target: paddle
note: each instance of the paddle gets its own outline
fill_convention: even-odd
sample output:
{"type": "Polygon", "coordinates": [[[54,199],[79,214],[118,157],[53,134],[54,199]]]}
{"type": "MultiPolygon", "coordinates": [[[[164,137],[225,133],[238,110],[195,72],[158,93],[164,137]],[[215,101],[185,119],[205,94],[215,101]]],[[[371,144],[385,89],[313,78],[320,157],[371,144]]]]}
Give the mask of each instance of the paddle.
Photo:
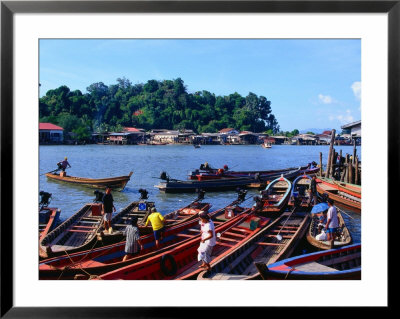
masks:
{"type": "Polygon", "coordinates": [[[54,170],[49,172],[38,175],[40,176],[50,173],[51,173],[55,172],[60,169],[58,168],[54,170]]]}

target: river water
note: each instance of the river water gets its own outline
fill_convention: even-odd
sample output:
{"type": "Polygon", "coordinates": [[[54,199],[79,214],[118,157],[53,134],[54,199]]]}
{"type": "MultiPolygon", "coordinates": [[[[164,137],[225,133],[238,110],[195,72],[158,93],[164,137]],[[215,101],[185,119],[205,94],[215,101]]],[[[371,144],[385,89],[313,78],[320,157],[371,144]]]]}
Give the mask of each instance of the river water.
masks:
{"type": "MultiPolygon", "coordinates": [[[[117,211],[127,206],[130,202],[138,200],[140,196],[138,189],[143,188],[149,192],[149,201],[154,201],[159,212],[165,214],[190,203],[195,197],[195,193],[181,194],[168,194],[162,193],[153,186],[160,182],[160,172],[165,171],[171,178],[186,179],[189,172],[199,168],[201,163],[207,162],[213,167],[219,168],[226,164],[233,170],[268,170],[302,166],[314,161],[319,163],[319,153],[322,152],[323,163],[326,163],[329,147],[325,145],[313,146],[281,145],[274,145],[269,149],[265,149],[258,145],[205,145],[197,149],[190,145],[171,145],[158,146],[130,145],[72,145],[40,146],[39,171],[39,189],[47,192],[52,193],[52,200],[49,206],[61,209],[60,219],[65,220],[79,210],[85,203],[92,202],[94,198],[94,189],[50,180],[43,174],[57,168],[56,163],[67,157],[72,167],[67,170],[68,175],[81,177],[98,178],[112,177],[126,175],[133,171],[131,179],[122,192],[113,191],[114,203],[117,211]]],[[[236,194],[233,190],[225,192],[207,192],[204,201],[212,204],[211,210],[218,209],[227,205],[236,198],[236,194]]],[[[361,242],[361,215],[347,211],[348,215],[343,216],[355,242],[361,242]]],[[[334,146],[337,153],[342,149],[343,155],[353,153],[353,146],[334,146]]],[[[259,193],[254,190],[248,190],[248,200],[242,205],[249,207],[253,204],[253,197],[259,193]]],[[[361,147],[357,146],[357,154],[361,161],[361,147]]]]}

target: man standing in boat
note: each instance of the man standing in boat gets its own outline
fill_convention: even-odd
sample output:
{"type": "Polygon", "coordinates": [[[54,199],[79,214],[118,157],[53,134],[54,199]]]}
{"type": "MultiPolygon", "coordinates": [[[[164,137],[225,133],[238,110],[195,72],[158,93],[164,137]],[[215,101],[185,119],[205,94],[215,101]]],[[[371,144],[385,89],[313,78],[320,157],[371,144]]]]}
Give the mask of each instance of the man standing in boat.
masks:
{"type": "Polygon", "coordinates": [[[150,222],[153,230],[156,246],[158,250],[159,247],[159,241],[163,239],[164,225],[165,218],[153,207],[152,212],[148,217],[146,221],[145,226],[147,226],[150,220],[150,222]]]}
{"type": "Polygon", "coordinates": [[[327,235],[327,240],[330,241],[331,248],[334,248],[334,243],[336,231],[339,226],[336,207],[334,205],[334,201],[330,198],[329,197],[327,201],[329,208],[327,214],[327,221],[325,226],[327,235]]]}
{"type": "MultiPolygon", "coordinates": [[[[316,205],[317,203],[317,194],[316,181],[316,177],[314,174],[312,177],[310,188],[311,193],[313,202],[313,205],[316,205]]],[[[310,200],[311,202],[311,197],[310,200]]]]}
{"type": "Polygon", "coordinates": [[[200,244],[198,250],[198,261],[203,261],[199,268],[203,268],[207,270],[210,270],[211,255],[213,248],[216,244],[216,240],[215,229],[214,225],[212,221],[207,213],[202,210],[199,214],[201,226],[201,239],[200,244]]]}
{"type": "Polygon", "coordinates": [[[62,170],[64,172],[67,167],[70,167],[71,169],[71,166],[68,161],[66,156],[64,159],[64,160],[57,163],[58,168],[57,171],[60,170],[62,170]]]}
{"type": "Polygon", "coordinates": [[[106,193],[103,197],[102,202],[102,212],[104,220],[104,229],[110,233],[112,233],[111,221],[112,215],[112,211],[116,212],[116,208],[113,204],[113,197],[111,193],[111,189],[112,188],[108,187],[106,189],[106,193]]]}

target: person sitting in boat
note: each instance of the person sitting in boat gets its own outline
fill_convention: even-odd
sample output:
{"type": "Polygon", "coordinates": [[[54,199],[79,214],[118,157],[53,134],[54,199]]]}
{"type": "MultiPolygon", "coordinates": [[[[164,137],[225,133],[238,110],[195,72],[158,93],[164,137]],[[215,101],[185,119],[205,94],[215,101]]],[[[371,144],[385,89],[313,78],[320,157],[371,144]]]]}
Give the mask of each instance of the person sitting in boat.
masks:
{"type": "Polygon", "coordinates": [[[165,229],[164,225],[165,219],[160,213],[156,211],[156,208],[152,207],[152,212],[148,217],[144,226],[147,226],[150,221],[152,227],[156,245],[157,249],[159,248],[159,243],[163,238],[163,234],[165,229]]]}
{"type": "Polygon", "coordinates": [[[56,171],[62,170],[64,173],[66,169],[68,167],[72,168],[71,167],[71,166],[68,161],[66,156],[64,159],[64,160],[57,163],[58,169],[56,171]]]}
{"type": "Polygon", "coordinates": [[[203,170],[210,170],[211,168],[208,163],[209,162],[205,162],[205,163],[200,165],[200,169],[203,170]]]}
{"type": "Polygon", "coordinates": [[[219,170],[218,168],[217,175],[222,176],[224,173],[224,169],[220,168],[219,170]]]}
{"type": "Polygon", "coordinates": [[[225,164],[223,167],[224,169],[224,171],[228,171],[229,169],[228,165],[225,164]]]}
{"type": "Polygon", "coordinates": [[[327,240],[327,236],[325,231],[324,229],[324,225],[323,223],[319,223],[317,227],[318,227],[317,230],[318,228],[317,232],[318,232],[315,238],[320,241],[325,241],[327,240]]]}
{"type": "Polygon", "coordinates": [[[138,230],[137,223],[138,219],[135,215],[130,221],[130,223],[125,229],[123,232],[123,235],[126,236],[125,255],[122,261],[125,261],[129,259],[134,255],[140,252],[140,250],[143,250],[143,246],[140,237],[139,228],[138,230]]]}

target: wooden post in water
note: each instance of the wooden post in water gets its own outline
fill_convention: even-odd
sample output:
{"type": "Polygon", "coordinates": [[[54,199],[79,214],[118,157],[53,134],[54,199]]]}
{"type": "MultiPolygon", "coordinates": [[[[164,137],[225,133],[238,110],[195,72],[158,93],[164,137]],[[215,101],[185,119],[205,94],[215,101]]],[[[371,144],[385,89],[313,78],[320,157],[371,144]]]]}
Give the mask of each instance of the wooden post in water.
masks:
{"type": "Polygon", "coordinates": [[[335,138],[335,134],[336,130],[334,129],[332,129],[331,134],[330,148],[329,149],[327,165],[326,171],[326,175],[325,177],[329,178],[330,171],[331,169],[332,155],[332,151],[335,138]]]}
{"type": "Polygon", "coordinates": [[[349,183],[350,183],[354,184],[354,179],[353,166],[353,162],[354,158],[353,157],[352,161],[349,162],[349,172],[348,170],[349,174],[349,183]]]}
{"type": "Polygon", "coordinates": [[[350,163],[349,158],[349,154],[346,154],[345,164],[346,162],[345,176],[344,181],[348,183],[349,183],[349,161],[350,163]]]}
{"type": "Polygon", "coordinates": [[[359,181],[359,163],[358,156],[356,157],[355,168],[355,184],[359,185],[360,184],[359,181]]]}
{"type": "Polygon", "coordinates": [[[355,164],[356,150],[356,142],[357,141],[353,140],[353,154],[352,163],[355,164]]]}
{"type": "Polygon", "coordinates": [[[337,156],[337,154],[335,150],[335,148],[332,148],[331,164],[330,173],[331,179],[334,175],[335,168],[336,164],[335,166],[335,160],[337,156]]]}
{"type": "Polygon", "coordinates": [[[338,170],[339,174],[339,180],[341,180],[341,173],[342,169],[341,171],[342,165],[341,167],[342,157],[342,149],[340,149],[339,158],[338,170]]]}
{"type": "Polygon", "coordinates": [[[322,152],[320,152],[320,157],[319,155],[320,159],[320,169],[319,172],[321,178],[322,176],[322,171],[323,173],[322,164],[322,152]]]}

